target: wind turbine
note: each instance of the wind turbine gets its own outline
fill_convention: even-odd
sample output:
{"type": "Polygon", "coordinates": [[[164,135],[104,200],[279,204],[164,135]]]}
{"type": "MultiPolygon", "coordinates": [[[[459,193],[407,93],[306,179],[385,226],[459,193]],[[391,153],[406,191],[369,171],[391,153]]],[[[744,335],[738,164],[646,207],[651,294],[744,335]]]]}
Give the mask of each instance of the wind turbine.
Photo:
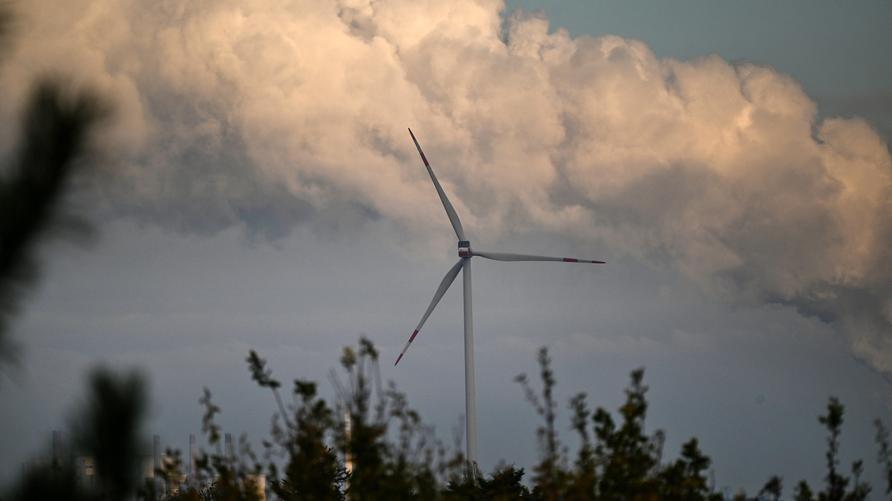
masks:
{"type": "Polygon", "coordinates": [[[472,250],[470,243],[465,235],[460,219],[445,193],[412,131],[408,130],[428,172],[458,239],[458,262],[448,271],[438,287],[430,304],[396,360],[394,366],[398,364],[430,315],[461,270],[463,275],[464,343],[466,416],[466,438],[467,458],[470,474],[474,475],[476,471],[476,423],[472,304],[471,271],[471,257],[479,257],[499,261],[550,261],[570,263],[582,263],[605,264],[605,261],[506,253],[472,250]]]}

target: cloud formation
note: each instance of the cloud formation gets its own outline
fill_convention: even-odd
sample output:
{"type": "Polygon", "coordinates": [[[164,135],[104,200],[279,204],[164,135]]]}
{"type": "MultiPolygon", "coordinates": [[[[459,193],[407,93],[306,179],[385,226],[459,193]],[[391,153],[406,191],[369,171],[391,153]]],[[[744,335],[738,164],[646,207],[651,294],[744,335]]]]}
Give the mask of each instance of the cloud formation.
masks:
{"type": "Polygon", "coordinates": [[[21,35],[0,74],[0,86],[9,103],[19,102],[33,76],[50,69],[106,92],[118,107],[118,121],[105,139],[122,160],[115,179],[96,188],[98,204],[112,214],[123,214],[188,231],[213,232],[237,223],[276,236],[302,220],[337,228],[345,221],[384,218],[411,232],[427,232],[430,220],[446,223],[405,130],[412,125],[471,234],[484,227],[499,234],[544,231],[575,241],[579,246],[675,266],[708,290],[734,301],[782,302],[837,324],[847,335],[854,354],[887,375],[892,374],[892,169],[889,150],[872,127],[862,119],[817,118],[816,105],[791,78],[770,68],[747,63],[732,64],[716,56],[689,61],[657,58],[643,42],[613,36],[573,38],[538,15],[518,11],[505,17],[502,1],[263,1],[141,2],[134,0],[74,0],[60,4],[41,1],[19,3],[21,35]]]}

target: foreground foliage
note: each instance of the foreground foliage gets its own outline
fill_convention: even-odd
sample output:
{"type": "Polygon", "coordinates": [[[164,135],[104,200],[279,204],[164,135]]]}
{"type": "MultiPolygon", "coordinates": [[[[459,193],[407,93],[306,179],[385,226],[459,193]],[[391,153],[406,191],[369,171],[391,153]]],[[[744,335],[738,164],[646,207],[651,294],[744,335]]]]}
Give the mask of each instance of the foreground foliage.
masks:
{"type": "MultiPolygon", "coordinates": [[[[676,459],[663,459],[664,432],[646,430],[647,403],[643,369],[632,371],[624,402],[615,414],[599,407],[592,412],[582,392],[571,399],[569,427],[579,436],[580,447],[571,457],[559,437],[558,403],[554,398],[555,380],[547,350],[541,349],[538,359],[541,388],[537,391],[525,375],[517,376],[524,394],[543,422],[536,431],[541,455],[528,480],[522,467],[500,466],[487,475],[469,471],[458,446],[446,448],[392,383],[384,387],[378,372],[378,353],[370,341],[362,339],[357,348],[346,348],[340,360],[342,371],[331,378],[338,395],[332,403],[318,396],[316,383],[297,379],[284,399],[281,384],[253,350],[246,359],[254,382],[274,396],[275,408],[269,437],[262,442],[263,457],[257,455],[243,436],[238,451],[224,449],[215,418],[221,411],[206,388],[199,401],[204,409],[202,429],[210,449],[199,453],[193,475],[185,475],[180,451],[168,450],[153,482],[140,479],[139,451],[145,448],[141,432],[147,406],[143,382],[137,374],[116,375],[106,370],[95,371],[90,380],[88,402],[72,423],[74,455],[28,470],[4,499],[64,499],[87,500],[146,499],[187,500],[394,500],[668,500],[703,501],[724,499],[708,482],[709,460],[694,437],[684,443],[676,459]],[[93,458],[96,481],[84,483],[74,456],[93,458]]],[[[803,480],[793,491],[794,500],[857,501],[867,499],[871,488],[860,479],[862,463],[856,460],[848,477],[840,471],[838,454],[845,407],[833,397],[818,422],[827,429],[826,475],[822,489],[816,492],[803,480]]],[[[878,459],[890,478],[885,494],[892,492],[892,462],[887,429],[877,420],[878,459]]],[[[773,475],[755,498],[740,492],[734,499],[781,499],[784,481],[773,475]]]]}

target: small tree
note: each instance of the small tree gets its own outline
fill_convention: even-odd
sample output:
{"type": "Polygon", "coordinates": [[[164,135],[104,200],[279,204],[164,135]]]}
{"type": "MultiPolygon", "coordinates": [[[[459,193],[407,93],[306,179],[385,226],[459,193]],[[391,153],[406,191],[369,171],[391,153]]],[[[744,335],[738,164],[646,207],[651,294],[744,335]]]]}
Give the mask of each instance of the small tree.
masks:
{"type": "Polygon", "coordinates": [[[769,479],[763,486],[759,493],[759,496],[773,501],[778,501],[781,499],[783,488],[782,478],[776,475],[769,478],[769,479]]]}
{"type": "Polygon", "coordinates": [[[516,379],[522,386],[527,399],[545,422],[536,430],[540,445],[541,459],[536,468],[532,496],[537,499],[651,500],[656,499],[692,501],[721,499],[720,495],[712,492],[705,475],[710,465],[710,459],[703,454],[696,439],[692,439],[683,445],[680,458],[667,465],[661,464],[664,435],[660,430],[651,435],[646,434],[645,420],[647,411],[646,387],[643,383],[643,369],[632,371],[630,384],[626,391],[626,400],[619,409],[620,423],[615,422],[613,416],[601,407],[593,413],[589,411],[584,394],[578,394],[569,401],[572,412],[571,427],[580,436],[580,447],[572,470],[566,467],[566,454],[556,435],[556,408],[553,397],[555,381],[547,351],[542,349],[538,358],[542,383],[542,395],[537,395],[524,374],[516,379]],[[590,421],[593,426],[593,434],[589,432],[590,421]]]}
{"type": "Polygon", "coordinates": [[[650,437],[645,434],[645,424],[647,405],[645,396],[647,388],[643,383],[643,368],[632,372],[630,385],[626,390],[626,401],[619,410],[622,421],[618,427],[609,412],[601,408],[597,409],[594,416],[596,443],[595,450],[596,462],[600,465],[601,471],[599,475],[598,492],[602,499],[611,500],[642,498],[655,495],[658,490],[654,474],[659,464],[664,436],[659,432],[650,437]]]}
{"type": "Polygon", "coordinates": [[[889,433],[887,428],[880,419],[876,419],[874,423],[876,430],[876,440],[878,448],[877,460],[886,478],[886,486],[885,493],[887,496],[892,493],[892,449],[890,449],[889,433]]]}
{"type": "Polygon", "coordinates": [[[842,475],[838,472],[839,462],[839,452],[841,431],[844,420],[844,407],[836,397],[830,397],[827,406],[827,413],[818,417],[818,421],[825,427],[828,433],[827,440],[827,451],[825,455],[827,469],[824,490],[818,493],[816,498],[808,484],[804,480],[799,483],[795,496],[796,501],[810,501],[815,499],[819,501],[861,501],[866,500],[870,492],[870,487],[861,480],[863,466],[860,460],[853,462],[852,467],[852,479],[842,475]],[[846,489],[851,481],[852,485],[851,491],[846,489]]]}
{"type": "Polygon", "coordinates": [[[547,349],[541,348],[538,354],[538,361],[540,368],[540,376],[542,383],[541,399],[532,388],[525,374],[518,375],[515,379],[522,387],[528,401],[543,420],[544,424],[537,428],[537,437],[541,453],[541,459],[534,469],[534,494],[541,498],[549,501],[560,498],[566,487],[569,477],[565,467],[565,456],[561,448],[556,429],[557,404],[554,398],[553,391],[556,382],[550,365],[551,361],[547,349]]]}

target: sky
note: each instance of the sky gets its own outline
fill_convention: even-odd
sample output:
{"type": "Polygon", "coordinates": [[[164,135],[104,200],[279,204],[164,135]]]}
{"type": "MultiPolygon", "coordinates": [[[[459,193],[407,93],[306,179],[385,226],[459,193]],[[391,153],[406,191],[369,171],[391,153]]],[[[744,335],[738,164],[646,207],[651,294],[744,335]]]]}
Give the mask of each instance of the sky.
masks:
{"type": "Polygon", "coordinates": [[[892,7],[888,2],[611,2],[209,1],[196,3],[81,0],[17,3],[14,43],[0,61],[0,149],[8,152],[15,139],[14,119],[33,79],[52,71],[76,89],[91,88],[113,103],[116,115],[94,139],[104,161],[79,184],[70,204],[93,220],[97,236],[87,245],[55,240],[43,249],[44,274],[13,330],[22,351],[18,367],[4,368],[0,427],[18,432],[0,436],[0,481],[7,479],[59,429],[81,397],[86,370],[97,363],[142,370],[152,382],[150,430],[181,449],[200,427],[199,395],[206,385],[216,396],[224,429],[259,439],[267,430],[274,403],[250,382],[244,360],[251,347],[268,358],[277,377],[326,381],[342,347],[366,335],[382,350],[382,376],[396,382],[448,443],[464,411],[460,290],[450,289],[398,368],[390,366],[456,255],[454,235],[405,128],[413,127],[476,248],[608,260],[606,267],[474,261],[479,457],[485,470],[503,460],[530,467],[536,459],[535,418],[513,376],[534,372],[537,348],[550,348],[562,400],[585,390],[594,406],[617,407],[630,371],[643,365],[650,390],[649,427],[666,429],[668,458],[693,434],[712,458],[716,485],[756,491],[771,474],[818,482],[823,472],[823,434],[816,418],[833,394],[847,406],[842,452],[844,463],[863,457],[868,477],[879,488],[871,422],[892,410],[892,159],[892,69],[885,58],[892,7]]]}

